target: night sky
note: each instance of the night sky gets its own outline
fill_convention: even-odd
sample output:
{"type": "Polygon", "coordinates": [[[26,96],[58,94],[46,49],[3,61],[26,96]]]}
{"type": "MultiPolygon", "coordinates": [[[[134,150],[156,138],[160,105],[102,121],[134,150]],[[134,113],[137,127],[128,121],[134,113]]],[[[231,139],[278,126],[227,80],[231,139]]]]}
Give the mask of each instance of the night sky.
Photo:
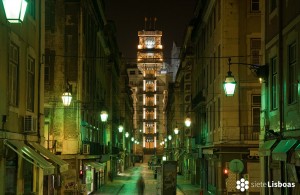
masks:
{"type": "Polygon", "coordinates": [[[162,38],[162,42],[164,49],[164,57],[167,62],[171,55],[171,49],[174,40],[177,46],[181,46],[187,26],[192,18],[196,4],[196,0],[120,0],[106,0],[105,2],[107,19],[115,22],[117,30],[117,39],[120,50],[125,58],[130,62],[134,62],[136,58],[138,39],[137,32],[144,29],[144,18],[157,17],[156,26],[156,30],[161,30],[163,34],[162,38]]]}

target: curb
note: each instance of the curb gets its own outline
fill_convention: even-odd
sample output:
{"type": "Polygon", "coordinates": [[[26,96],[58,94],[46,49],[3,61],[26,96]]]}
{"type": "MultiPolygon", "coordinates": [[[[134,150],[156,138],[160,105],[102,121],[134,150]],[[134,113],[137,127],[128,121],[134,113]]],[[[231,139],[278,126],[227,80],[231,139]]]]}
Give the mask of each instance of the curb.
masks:
{"type": "Polygon", "coordinates": [[[125,185],[124,183],[117,192],[117,195],[118,195],[125,185]]]}
{"type": "Polygon", "coordinates": [[[181,186],[177,184],[176,186],[177,188],[178,189],[185,195],[185,194],[181,187],[179,187],[181,186]]]}

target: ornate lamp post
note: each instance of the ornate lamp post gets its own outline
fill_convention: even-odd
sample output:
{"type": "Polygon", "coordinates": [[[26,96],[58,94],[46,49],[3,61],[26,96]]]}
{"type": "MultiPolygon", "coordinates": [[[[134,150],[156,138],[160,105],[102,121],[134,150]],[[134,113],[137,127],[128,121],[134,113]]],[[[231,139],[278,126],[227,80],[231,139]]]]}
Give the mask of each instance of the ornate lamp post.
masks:
{"type": "Polygon", "coordinates": [[[257,77],[259,77],[260,82],[263,80],[267,80],[268,74],[268,66],[266,65],[251,64],[245,63],[231,63],[231,58],[229,58],[228,61],[229,70],[227,75],[223,84],[224,86],[225,95],[228,96],[233,96],[235,91],[235,87],[237,83],[232,75],[232,73],[230,70],[230,65],[235,64],[241,65],[245,65],[249,66],[250,70],[254,72],[255,73],[257,77]]]}
{"type": "Polygon", "coordinates": [[[24,0],[2,0],[4,7],[5,12],[7,20],[11,23],[22,23],[22,22],[24,18],[27,6],[27,2],[24,0]]]}
{"type": "Polygon", "coordinates": [[[101,118],[102,126],[102,138],[103,150],[103,154],[105,154],[106,139],[104,138],[106,138],[105,129],[105,124],[107,121],[108,117],[108,113],[105,111],[101,111],[100,118],[101,118]]]}

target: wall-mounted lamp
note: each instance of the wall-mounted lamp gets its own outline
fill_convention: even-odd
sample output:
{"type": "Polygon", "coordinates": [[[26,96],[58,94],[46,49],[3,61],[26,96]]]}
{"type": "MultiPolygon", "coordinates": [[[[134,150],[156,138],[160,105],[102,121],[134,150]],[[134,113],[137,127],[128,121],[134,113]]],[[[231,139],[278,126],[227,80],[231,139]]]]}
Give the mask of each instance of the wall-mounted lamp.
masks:
{"type": "Polygon", "coordinates": [[[122,125],[119,125],[118,129],[120,133],[122,133],[124,128],[123,127],[122,125]]]}
{"type": "Polygon", "coordinates": [[[176,126],[174,130],[174,133],[177,135],[179,132],[179,130],[177,126],[177,122],[176,121],[176,126]]]}
{"type": "Polygon", "coordinates": [[[185,125],[186,127],[190,127],[191,125],[191,120],[188,116],[185,120],[185,125]]]}
{"type": "Polygon", "coordinates": [[[233,96],[234,94],[236,83],[236,82],[233,76],[232,75],[232,71],[231,73],[230,68],[231,62],[230,64],[231,59],[229,57],[228,62],[229,69],[227,73],[228,73],[223,84],[224,86],[225,95],[228,96],[233,96]]]}
{"type": "Polygon", "coordinates": [[[232,64],[245,65],[249,66],[250,70],[254,72],[259,79],[260,82],[265,81],[267,80],[268,76],[268,66],[266,65],[249,64],[245,63],[231,63],[231,58],[228,59],[228,64],[229,70],[227,75],[223,84],[224,86],[225,95],[228,96],[233,96],[235,91],[235,87],[237,83],[234,78],[231,71],[230,70],[230,65],[232,64]]]}
{"type": "Polygon", "coordinates": [[[71,87],[72,87],[69,83],[68,81],[67,83],[66,90],[62,95],[62,99],[64,107],[65,106],[69,106],[71,103],[72,98],[71,91],[71,87]]]}
{"type": "Polygon", "coordinates": [[[108,118],[108,113],[105,111],[101,111],[100,118],[101,116],[101,121],[104,122],[106,122],[108,118]]]}
{"type": "Polygon", "coordinates": [[[174,133],[177,135],[179,132],[179,130],[177,126],[176,126],[174,130],[174,133]]]}
{"type": "Polygon", "coordinates": [[[4,7],[5,12],[7,20],[11,23],[22,23],[22,22],[24,18],[28,2],[27,4],[26,0],[2,0],[4,7]]]}

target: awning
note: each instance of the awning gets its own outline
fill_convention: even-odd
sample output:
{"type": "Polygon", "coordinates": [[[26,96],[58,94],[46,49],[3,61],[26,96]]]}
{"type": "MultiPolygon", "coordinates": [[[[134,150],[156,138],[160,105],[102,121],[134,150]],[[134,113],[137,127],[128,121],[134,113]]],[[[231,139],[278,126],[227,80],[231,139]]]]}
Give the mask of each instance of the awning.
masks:
{"type": "Polygon", "coordinates": [[[202,154],[214,154],[214,149],[203,149],[202,152],[202,154]]]}
{"type": "Polygon", "coordinates": [[[5,140],[4,139],[4,144],[14,151],[23,158],[34,165],[35,165],[43,169],[44,175],[49,175],[54,174],[54,171],[55,167],[43,157],[31,148],[29,146],[25,145],[23,141],[5,140]]]}
{"type": "Polygon", "coordinates": [[[37,143],[33,142],[29,142],[29,144],[33,147],[40,153],[51,161],[59,166],[60,170],[60,172],[63,172],[68,170],[68,166],[69,164],[65,161],[60,158],[54,154],[52,153],[41,145],[37,143]]]}
{"type": "Polygon", "coordinates": [[[94,162],[88,162],[84,164],[94,167],[92,168],[96,168],[95,169],[96,172],[100,170],[100,169],[105,167],[106,164],[105,163],[101,163],[93,161],[94,162]]]}
{"type": "Polygon", "coordinates": [[[108,154],[104,154],[106,155],[101,155],[100,163],[101,162],[106,162],[110,160],[110,155],[108,154]]]}
{"type": "Polygon", "coordinates": [[[272,158],[273,160],[286,161],[287,157],[287,153],[297,142],[297,140],[295,139],[289,139],[287,140],[281,140],[277,146],[276,146],[272,152],[272,158]]]}
{"type": "Polygon", "coordinates": [[[250,154],[250,156],[259,156],[259,149],[257,148],[249,148],[250,154]]]}
{"type": "Polygon", "coordinates": [[[295,149],[295,158],[300,159],[300,143],[295,149]]]}
{"type": "Polygon", "coordinates": [[[276,140],[275,138],[275,140],[271,140],[265,141],[263,145],[260,146],[259,151],[259,155],[262,156],[270,156],[271,152],[271,147],[275,144],[276,140]]]}

